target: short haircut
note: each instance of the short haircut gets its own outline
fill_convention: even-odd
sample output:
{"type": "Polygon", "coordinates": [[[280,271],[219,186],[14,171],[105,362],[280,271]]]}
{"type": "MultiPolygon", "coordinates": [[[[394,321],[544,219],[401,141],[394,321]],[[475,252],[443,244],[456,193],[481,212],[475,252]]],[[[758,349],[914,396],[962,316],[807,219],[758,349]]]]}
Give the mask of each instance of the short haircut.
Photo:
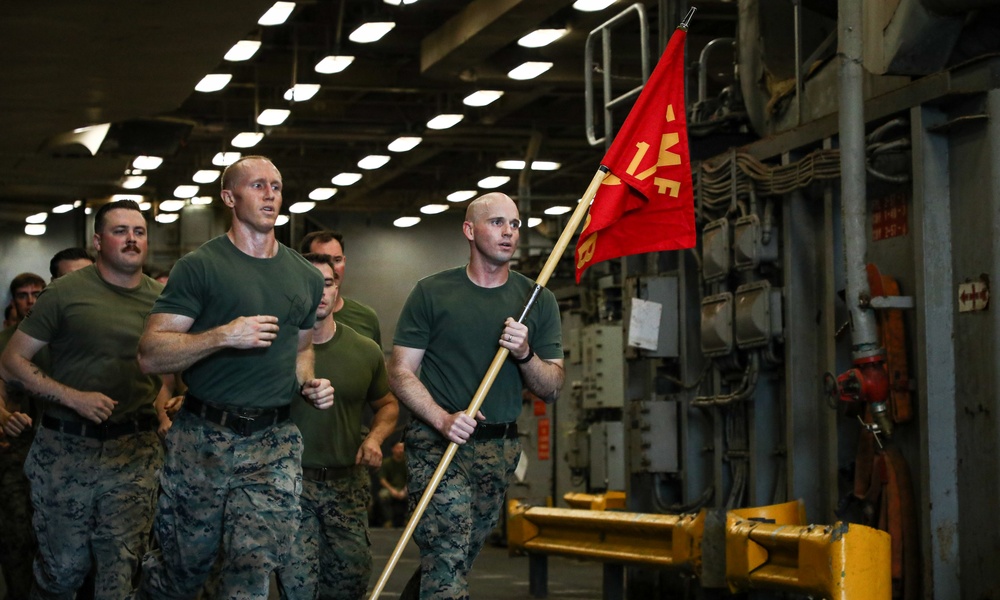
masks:
{"type": "Polygon", "coordinates": [[[63,261],[72,260],[90,260],[93,264],[94,260],[84,247],[70,247],[62,250],[58,252],[51,258],[49,266],[50,275],[54,280],[57,276],[59,263],[63,261]]]}
{"type": "Polygon", "coordinates": [[[335,282],[339,280],[333,260],[331,256],[327,254],[321,253],[308,252],[303,254],[304,258],[311,263],[317,265],[324,264],[329,266],[333,270],[335,282]]]}
{"type": "Polygon", "coordinates": [[[243,167],[243,163],[252,160],[263,160],[273,165],[273,163],[268,157],[260,155],[248,155],[240,158],[225,168],[221,177],[220,190],[232,190],[233,179],[241,172],[243,167]]]}
{"type": "Polygon", "coordinates": [[[133,200],[118,200],[120,201],[111,202],[104,204],[97,212],[95,216],[94,227],[95,233],[102,233],[105,224],[106,214],[112,210],[124,209],[125,210],[133,210],[141,214],[142,212],[137,202],[133,200]]]}
{"type": "Polygon", "coordinates": [[[44,289],[46,285],[45,281],[38,275],[30,272],[25,272],[16,276],[11,280],[9,290],[12,297],[14,296],[16,290],[27,285],[37,285],[44,289]]]}
{"type": "Polygon", "coordinates": [[[343,240],[343,234],[339,232],[330,230],[320,230],[309,233],[300,240],[299,250],[301,254],[309,253],[311,246],[314,242],[325,243],[335,240],[339,243],[343,252],[347,252],[343,240]]]}

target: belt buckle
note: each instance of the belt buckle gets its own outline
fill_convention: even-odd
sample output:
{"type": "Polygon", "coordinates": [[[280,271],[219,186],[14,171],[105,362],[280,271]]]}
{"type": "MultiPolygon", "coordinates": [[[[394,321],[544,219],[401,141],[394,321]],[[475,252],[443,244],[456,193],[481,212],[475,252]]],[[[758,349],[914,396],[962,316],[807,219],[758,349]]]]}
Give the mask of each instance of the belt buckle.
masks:
{"type": "Polygon", "coordinates": [[[250,427],[254,421],[254,417],[249,416],[237,413],[229,413],[229,416],[237,419],[229,425],[232,430],[244,437],[249,435],[254,432],[250,427]]]}

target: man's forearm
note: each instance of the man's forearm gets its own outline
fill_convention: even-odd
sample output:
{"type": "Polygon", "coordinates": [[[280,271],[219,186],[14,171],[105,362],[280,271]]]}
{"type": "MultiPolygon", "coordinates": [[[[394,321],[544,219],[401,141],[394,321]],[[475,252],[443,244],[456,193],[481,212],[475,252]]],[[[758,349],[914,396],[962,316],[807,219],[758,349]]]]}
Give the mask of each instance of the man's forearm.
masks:
{"type": "Polygon", "coordinates": [[[188,333],[157,331],[147,331],[140,337],[138,356],[140,367],[144,373],[155,373],[159,374],[180,372],[206,357],[225,347],[226,336],[221,326],[195,334],[188,333]]]}
{"type": "Polygon", "coordinates": [[[549,404],[558,398],[565,378],[565,371],[561,364],[548,361],[536,355],[529,362],[519,366],[525,386],[534,394],[549,404]]]}
{"type": "Polygon", "coordinates": [[[422,420],[436,429],[440,430],[444,419],[448,414],[442,407],[438,405],[416,375],[410,371],[404,370],[390,371],[390,385],[395,396],[408,408],[422,420]]]}
{"type": "Polygon", "coordinates": [[[395,429],[398,418],[398,404],[394,397],[391,403],[387,403],[376,410],[373,416],[369,432],[367,436],[381,446],[385,440],[395,429]]]}
{"type": "Polygon", "coordinates": [[[78,391],[64,385],[46,375],[42,369],[29,360],[15,353],[5,353],[2,358],[4,359],[0,373],[9,387],[23,389],[44,400],[72,408],[71,397],[78,391]]]}

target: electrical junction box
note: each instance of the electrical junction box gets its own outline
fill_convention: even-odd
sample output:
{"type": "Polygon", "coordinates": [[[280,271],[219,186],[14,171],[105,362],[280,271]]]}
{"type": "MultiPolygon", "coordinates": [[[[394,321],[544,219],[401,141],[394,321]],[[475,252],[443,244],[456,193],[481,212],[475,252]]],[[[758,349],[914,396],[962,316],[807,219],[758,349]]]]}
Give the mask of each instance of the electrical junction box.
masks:
{"type": "Polygon", "coordinates": [[[598,325],[587,325],[581,333],[583,364],[582,409],[621,408],[624,404],[625,389],[623,368],[624,362],[624,353],[623,332],[619,325],[598,325]]]}
{"type": "Polygon", "coordinates": [[[728,220],[722,219],[705,224],[703,231],[702,246],[703,250],[702,273],[704,281],[709,282],[724,278],[728,275],[730,268],[730,240],[728,220]]]}
{"type": "Polygon", "coordinates": [[[701,310],[701,345],[702,353],[708,357],[715,357],[729,355],[733,350],[733,297],[730,292],[705,297],[702,301],[701,310]]]}
{"type": "Polygon", "coordinates": [[[629,347],[643,349],[642,355],[648,357],[679,357],[679,288],[677,275],[643,276],[635,279],[635,284],[630,286],[640,302],[632,301],[628,306],[629,310],[626,315],[627,331],[627,343],[629,347]],[[658,312],[652,310],[637,314],[636,306],[643,306],[643,302],[656,304],[658,312]],[[656,312],[656,320],[655,324],[650,321],[652,312],[656,312]],[[638,339],[644,339],[647,345],[640,345],[638,339]],[[650,338],[655,330],[655,343],[650,338]]]}
{"type": "Polygon", "coordinates": [[[604,421],[592,424],[590,428],[590,484],[592,488],[602,488],[608,490],[625,490],[624,428],[622,421],[604,421]]]}
{"type": "Polygon", "coordinates": [[[772,231],[766,244],[763,240],[763,230],[758,216],[753,213],[736,220],[733,231],[733,259],[734,267],[739,270],[751,270],[763,263],[774,263],[779,257],[776,231],[772,231]]]}
{"type": "Polygon", "coordinates": [[[632,473],[675,473],[679,470],[678,433],[678,401],[634,401],[629,404],[630,434],[630,465],[632,473]]]}
{"type": "Polygon", "coordinates": [[[737,346],[742,349],[766,345],[771,339],[781,335],[781,317],[780,290],[772,290],[769,281],[763,280],[738,287],[735,296],[735,334],[737,346]]]}

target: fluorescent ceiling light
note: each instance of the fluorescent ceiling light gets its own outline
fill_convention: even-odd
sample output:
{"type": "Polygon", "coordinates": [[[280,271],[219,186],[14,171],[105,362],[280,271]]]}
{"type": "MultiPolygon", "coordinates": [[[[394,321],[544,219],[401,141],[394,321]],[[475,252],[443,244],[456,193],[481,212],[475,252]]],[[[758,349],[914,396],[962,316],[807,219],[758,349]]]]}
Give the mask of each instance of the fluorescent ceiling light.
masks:
{"type": "Polygon", "coordinates": [[[211,161],[214,165],[223,167],[228,166],[236,162],[241,157],[241,153],[237,152],[217,152],[211,161]]]}
{"type": "Polygon", "coordinates": [[[478,181],[478,187],[485,189],[493,189],[502,186],[510,180],[510,176],[489,176],[478,181]]]}
{"type": "Polygon", "coordinates": [[[198,194],[199,190],[199,186],[193,185],[178,185],[174,191],[174,195],[178,198],[190,198],[198,194]]]}
{"type": "Polygon", "coordinates": [[[290,110],[286,109],[266,109],[257,116],[257,123],[264,126],[277,126],[284,122],[290,114],[290,110]]]}
{"type": "Polygon", "coordinates": [[[411,227],[419,223],[421,219],[418,217],[400,217],[393,221],[393,225],[397,227],[404,228],[411,227]]]}
{"type": "Polygon", "coordinates": [[[25,218],[25,222],[31,224],[39,224],[44,223],[47,219],[48,214],[45,212],[40,212],[29,216],[25,218]]]}
{"type": "Polygon", "coordinates": [[[385,165],[390,159],[390,157],[386,155],[368,155],[360,160],[357,164],[359,168],[370,170],[378,169],[385,165]]]}
{"type": "Polygon", "coordinates": [[[298,83],[286,91],[283,97],[286,101],[295,102],[304,102],[309,100],[314,97],[321,87],[319,84],[312,84],[298,83]]]}
{"type": "Polygon", "coordinates": [[[563,29],[538,29],[520,38],[517,43],[523,47],[536,48],[546,46],[566,35],[569,29],[561,28],[563,29]]]}
{"type": "Polygon", "coordinates": [[[70,203],[65,204],[61,204],[53,208],[52,211],[55,214],[61,214],[72,211],[74,207],[74,205],[70,203]]]}
{"type": "Polygon", "coordinates": [[[461,121],[465,116],[461,114],[454,114],[444,113],[436,116],[427,122],[426,125],[429,129],[442,130],[452,127],[461,121]]]}
{"type": "Polygon", "coordinates": [[[241,132],[234,137],[230,142],[232,146],[240,148],[249,148],[254,146],[260,142],[263,138],[264,134],[260,132],[241,132]]]}
{"type": "Polygon", "coordinates": [[[384,3],[395,6],[404,5],[408,5],[416,3],[419,0],[384,0],[384,3]]]}
{"type": "Polygon", "coordinates": [[[573,4],[574,9],[586,12],[593,12],[602,10],[615,3],[616,0],[576,0],[573,4]]]}
{"type": "Polygon", "coordinates": [[[463,99],[463,104],[468,106],[479,107],[487,106],[501,97],[504,93],[503,91],[495,90],[480,90],[471,94],[463,99]]]}
{"type": "MultiPolygon", "coordinates": [[[[501,160],[496,163],[496,167],[507,170],[523,170],[526,162],[522,160],[501,160]]],[[[561,167],[560,163],[549,161],[533,161],[531,164],[531,169],[537,171],[549,171],[556,170],[561,167]]]]}
{"type": "Polygon", "coordinates": [[[358,173],[353,173],[345,172],[337,175],[330,180],[334,185],[341,186],[348,186],[354,184],[362,178],[362,175],[358,173]]]}
{"type": "Polygon", "coordinates": [[[71,144],[78,144],[83,146],[89,151],[91,155],[96,155],[110,127],[110,123],[104,124],[77,128],[68,133],[58,134],[45,143],[49,147],[71,144]]]}
{"type": "Polygon", "coordinates": [[[394,22],[369,22],[361,25],[349,34],[349,40],[358,43],[371,43],[379,40],[396,26],[394,22]]]}
{"type": "Polygon", "coordinates": [[[163,224],[168,224],[176,222],[179,218],[179,214],[175,213],[160,213],[155,216],[154,219],[157,222],[163,224]]]}
{"type": "Polygon", "coordinates": [[[571,211],[573,209],[568,206],[554,206],[543,210],[544,214],[553,216],[557,215],[561,215],[571,211]]]}
{"type": "Polygon", "coordinates": [[[205,169],[197,171],[193,176],[192,180],[200,184],[207,184],[215,182],[220,177],[221,173],[219,170],[211,169],[205,169]]]}
{"type": "Polygon", "coordinates": [[[448,205],[444,204],[428,204],[423,206],[419,209],[421,213],[429,215],[438,214],[448,210],[448,205]]]}
{"type": "Polygon", "coordinates": [[[168,200],[164,200],[159,203],[159,207],[161,211],[172,212],[180,211],[186,204],[185,200],[175,199],[168,200]]]}
{"type": "Polygon", "coordinates": [[[461,190],[450,194],[445,198],[450,202],[462,202],[471,199],[478,193],[474,190],[461,190]]]}
{"type": "Polygon", "coordinates": [[[93,211],[91,207],[90,206],[86,206],[84,211],[86,215],[91,215],[93,211]]]}
{"type": "Polygon", "coordinates": [[[283,214],[279,214],[275,221],[275,226],[283,226],[289,222],[289,217],[283,214]]]}
{"type": "Polygon", "coordinates": [[[316,188],[309,193],[308,196],[311,200],[318,201],[323,201],[327,200],[337,193],[337,188],[321,187],[320,188],[316,188]]]}
{"type": "Polygon", "coordinates": [[[139,209],[144,212],[149,210],[152,208],[152,204],[149,201],[139,202],[139,209]]]}
{"type": "Polygon", "coordinates": [[[305,213],[311,210],[315,207],[315,202],[308,201],[301,201],[292,204],[289,208],[289,212],[297,214],[305,213]]]}
{"type": "Polygon", "coordinates": [[[138,175],[129,175],[124,177],[122,181],[121,186],[126,189],[136,189],[144,185],[146,181],[146,176],[138,175]]]}
{"type": "Polygon", "coordinates": [[[214,199],[210,196],[197,196],[191,198],[190,201],[192,205],[210,205],[214,199]]]}
{"type": "Polygon", "coordinates": [[[46,226],[43,224],[26,224],[24,229],[24,233],[28,235],[35,236],[43,235],[46,231],[46,226]]]}
{"type": "Polygon", "coordinates": [[[235,62],[245,61],[251,58],[261,46],[261,42],[252,40],[241,40],[234,45],[224,56],[224,60],[235,62]]]}
{"type": "Polygon", "coordinates": [[[527,226],[528,224],[528,228],[532,228],[538,225],[542,222],[542,219],[538,217],[530,217],[529,216],[527,226]]]}
{"type": "Polygon", "coordinates": [[[314,68],[316,72],[324,74],[333,74],[338,73],[346,69],[354,60],[355,56],[339,55],[331,55],[322,59],[314,68]]]}
{"type": "Polygon", "coordinates": [[[542,62],[528,61],[515,68],[508,72],[508,77],[517,80],[529,80],[535,78],[549,70],[554,64],[550,62],[542,62]]]}
{"type": "Polygon", "coordinates": [[[219,91],[225,88],[232,79],[232,74],[209,74],[202,78],[199,83],[195,85],[195,91],[206,93],[209,93],[219,91]]]}
{"type": "Polygon", "coordinates": [[[264,26],[271,26],[283,24],[287,20],[295,6],[295,2],[288,2],[278,1],[264,13],[258,21],[258,24],[264,26]]]}
{"type": "MultiPolygon", "coordinates": [[[[76,208],[78,208],[83,205],[83,204],[82,200],[75,200],[73,203],[73,207],[76,208]]],[[[141,200],[141,195],[140,198],[141,200]]]]}
{"type": "Polygon", "coordinates": [[[142,195],[134,194],[115,194],[111,196],[111,201],[115,202],[123,200],[131,200],[137,202],[143,202],[144,198],[142,195]]]}
{"type": "Polygon", "coordinates": [[[162,164],[163,158],[155,156],[140,155],[135,158],[132,163],[132,167],[135,169],[146,170],[154,170],[162,164]]]}
{"type": "Polygon", "coordinates": [[[403,136],[397,138],[388,145],[388,150],[399,153],[408,151],[414,148],[422,141],[422,137],[413,137],[403,136]]]}

